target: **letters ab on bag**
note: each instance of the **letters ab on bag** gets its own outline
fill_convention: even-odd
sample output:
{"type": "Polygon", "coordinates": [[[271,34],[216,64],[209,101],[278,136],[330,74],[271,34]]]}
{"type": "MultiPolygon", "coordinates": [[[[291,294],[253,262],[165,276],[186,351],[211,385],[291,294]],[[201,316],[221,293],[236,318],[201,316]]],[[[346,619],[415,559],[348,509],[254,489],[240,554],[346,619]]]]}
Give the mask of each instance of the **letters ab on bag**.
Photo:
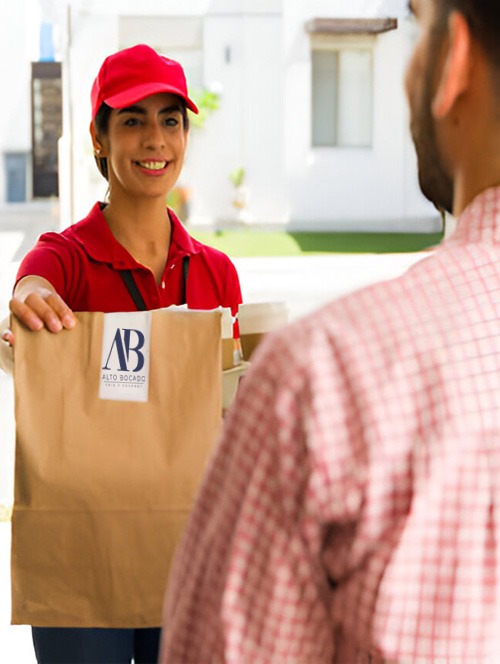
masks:
{"type": "Polygon", "coordinates": [[[149,358],[151,315],[150,311],[143,312],[105,314],[104,324],[101,364],[101,375],[99,395],[101,399],[109,399],[144,402],[148,401],[149,371],[149,358]]]}

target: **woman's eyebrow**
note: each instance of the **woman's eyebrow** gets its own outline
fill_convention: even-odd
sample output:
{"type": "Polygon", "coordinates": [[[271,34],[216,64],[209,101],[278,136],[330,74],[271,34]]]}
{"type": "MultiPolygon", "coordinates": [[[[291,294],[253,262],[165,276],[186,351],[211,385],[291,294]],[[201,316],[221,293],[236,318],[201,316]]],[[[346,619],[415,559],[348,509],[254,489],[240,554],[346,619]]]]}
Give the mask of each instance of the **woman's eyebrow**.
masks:
{"type": "Polygon", "coordinates": [[[178,104],[172,104],[174,105],[167,106],[160,110],[160,114],[167,114],[175,112],[181,112],[181,106],[178,104]]]}
{"type": "Polygon", "coordinates": [[[144,114],[146,113],[145,109],[138,105],[134,105],[127,107],[119,109],[118,109],[117,113],[119,114],[128,113],[139,113],[144,114]]]}
{"type": "MultiPolygon", "coordinates": [[[[118,109],[117,113],[120,114],[129,113],[146,114],[146,110],[142,106],[138,105],[133,105],[124,108],[118,109]]],[[[167,114],[175,112],[181,112],[181,106],[178,104],[173,104],[163,108],[158,112],[161,114],[167,114]]]]}

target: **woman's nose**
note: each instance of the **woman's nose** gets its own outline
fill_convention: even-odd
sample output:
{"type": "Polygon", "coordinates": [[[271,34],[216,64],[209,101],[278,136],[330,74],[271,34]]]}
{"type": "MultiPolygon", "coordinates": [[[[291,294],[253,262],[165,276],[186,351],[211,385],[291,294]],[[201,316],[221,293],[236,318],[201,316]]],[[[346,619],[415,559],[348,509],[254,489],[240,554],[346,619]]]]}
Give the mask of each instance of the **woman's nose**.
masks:
{"type": "Polygon", "coordinates": [[[164,133],[161,124],[157,122],[149,122],[146,126],[144,141],[145,145],[150,146],[156,147],[164,145],[164,133]]]}

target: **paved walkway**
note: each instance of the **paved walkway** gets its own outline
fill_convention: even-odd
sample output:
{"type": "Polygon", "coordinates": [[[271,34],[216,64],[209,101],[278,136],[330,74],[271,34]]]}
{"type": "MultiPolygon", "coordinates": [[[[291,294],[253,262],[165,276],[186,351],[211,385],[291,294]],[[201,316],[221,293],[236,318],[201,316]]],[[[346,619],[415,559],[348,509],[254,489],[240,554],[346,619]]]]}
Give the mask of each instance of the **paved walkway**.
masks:
{"type": "MultiPolygon", "coordinates": [[[[236,259],[235,263],[239,273],[245,301],[284,301],[288,304],[291,320],[307,314],[316,307],[333,298],[375,281],[396,276],[426,254],[418,254],[350,255],[331,255],[285,258],[250,258],[236,259]]],[[[0,523],[0,663],[11,664],[35,664],[29,628],[24,626],[10,626],[10,523],[0,523]]],[[[38,229],[38,217],[32,225],[21,228],[14,223],[2,224],[2,217],[0,213],[0,320],[4,317],[17,263],[21,254],[21,250],[34,240],[33,228],[38,229]]],[[[14,428],[12,379],[0,373],[0,503],[11,503],[13,486],[14,428]]]]}

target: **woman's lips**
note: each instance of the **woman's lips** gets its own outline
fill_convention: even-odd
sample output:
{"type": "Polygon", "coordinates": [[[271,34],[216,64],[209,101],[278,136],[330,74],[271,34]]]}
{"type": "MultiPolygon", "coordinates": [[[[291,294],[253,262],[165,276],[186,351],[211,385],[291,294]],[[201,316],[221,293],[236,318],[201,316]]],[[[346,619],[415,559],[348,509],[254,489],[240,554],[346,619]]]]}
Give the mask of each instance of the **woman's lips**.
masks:
{"type": "Polygon", "coordinates": [[[152,161],[140,161],[134,162],[139,166],[144,169],[152,171],[159,171],[164,169],[168,166],[168,162],[164,161],[152,161]]]}

